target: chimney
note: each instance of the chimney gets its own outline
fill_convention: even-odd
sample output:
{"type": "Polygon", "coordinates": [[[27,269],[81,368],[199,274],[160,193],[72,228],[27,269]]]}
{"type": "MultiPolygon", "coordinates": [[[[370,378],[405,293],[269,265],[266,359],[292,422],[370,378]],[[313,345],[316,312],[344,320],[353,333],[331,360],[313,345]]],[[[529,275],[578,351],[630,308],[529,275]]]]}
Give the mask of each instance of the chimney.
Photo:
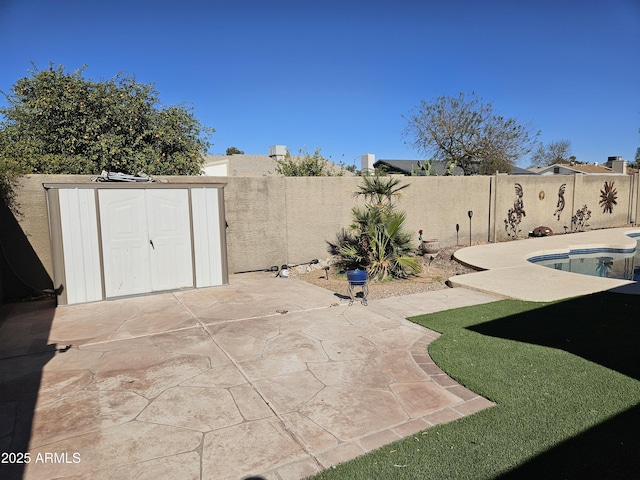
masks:
{"type": "Polygon", "coordinates": [[[611,166],[612,170],[616,173],[625,174],[627,173],[627,162],[621,159],[621,157],[617,157],[619,158],[616,160],[611,161],[611,166]]]}
{"type": "Polygon", "coordinates": [[[371,173],[374,171],[375,156],[374,154],[366,153],[368,154],[361,155],[361,171],[363,174],[368,172],[371,173]]]}
{"type": "Polygon", "coordinates": [[[286,154],[286,146],[282,145],[274,145],[269,147],[269,156],[275,160],[282,160],[285,158],[286,154]]]}

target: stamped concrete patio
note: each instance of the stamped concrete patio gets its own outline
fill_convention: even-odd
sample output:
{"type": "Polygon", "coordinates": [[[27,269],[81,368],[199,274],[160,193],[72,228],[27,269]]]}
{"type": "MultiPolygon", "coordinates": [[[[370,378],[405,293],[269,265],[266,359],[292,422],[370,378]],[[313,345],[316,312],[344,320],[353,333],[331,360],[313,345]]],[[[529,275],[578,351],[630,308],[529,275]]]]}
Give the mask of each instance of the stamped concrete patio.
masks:
{"type": "Polygon", "coordinates": [[[0,464],[0,478],[50,479],[55,478],[94,479],[129,478],[235,479],[258,475],[266,479],[300,479],[416,432],[485,409],[493,404],[452,381],[429,358],[426,347],[438,334],[405,320],[407,316],[497,300],[496,296],[459,288],[368,302],[368,307],[357,304],[350,306],[330,292],[295,279],[279,279],[265,273],[234,275],[226,286],[56,308],[49,302],[4,305],[0,318],[0,452],[30,453],[30,464],[0,464]]]}

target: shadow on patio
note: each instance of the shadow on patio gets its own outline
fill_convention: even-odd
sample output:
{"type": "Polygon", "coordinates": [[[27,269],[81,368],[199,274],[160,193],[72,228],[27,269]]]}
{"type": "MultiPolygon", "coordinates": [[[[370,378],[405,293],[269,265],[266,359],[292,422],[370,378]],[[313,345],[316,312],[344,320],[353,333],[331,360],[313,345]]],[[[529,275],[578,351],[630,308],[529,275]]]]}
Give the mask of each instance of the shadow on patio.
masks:
{"type": "MultiPolygon", "coordinates": [[[[41,383],[43,368],[57,352],[57,345],[47,343],[55,309],[55,300],[4,304],[0,309],[0,383],[0,452],[18,454],[17,458],[2,458],[13,463],[0,463],[0,479],[21,479],[24,471],[24,464],[13,462],[28,450],[34,411],[41,383]]],[[[52,288],[52,282],[12,212],[0,201],[0,224],[2,228],[0,234],[0,295],[3,299],[30,297],[42,290],[52,288]]]]}

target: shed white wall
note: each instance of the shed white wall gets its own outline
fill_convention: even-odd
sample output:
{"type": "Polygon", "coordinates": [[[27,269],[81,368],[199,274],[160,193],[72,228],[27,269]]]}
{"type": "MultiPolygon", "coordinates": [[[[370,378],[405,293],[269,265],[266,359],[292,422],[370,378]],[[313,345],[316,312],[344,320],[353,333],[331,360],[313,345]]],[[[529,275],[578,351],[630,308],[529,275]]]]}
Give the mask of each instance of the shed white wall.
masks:
{"type": "Polygon", "coordinates": [[[194,248],[196,287],[219,285],[224,283],[222,268],[222,253],[220,224],[217,220],[219,215],[218,189],[204,188],[192,188],[191,193],[193,239],[194,248]]]}
{"type": "Polygon", "coordinates": [[[226,250],[224,210],[224,197],[221,187],[197,186],[180,188],[176,186],[121,184],[69,186],[44,184],[47,194],[55,283],[62,286],[58,295],[59,305],[66,305],[157,291],[220,285],[228,283],[226,250]]]}
{"type": "Polygon", "coordinates": [[[100,300],[103,297],[97,219],[95,197],[95,191],[86,189],[64,189],[59,191],[61,229],[63,236],[63,252],[65,269],[66,285],[65,285],[68,303],[80,303],[100,300]]]}

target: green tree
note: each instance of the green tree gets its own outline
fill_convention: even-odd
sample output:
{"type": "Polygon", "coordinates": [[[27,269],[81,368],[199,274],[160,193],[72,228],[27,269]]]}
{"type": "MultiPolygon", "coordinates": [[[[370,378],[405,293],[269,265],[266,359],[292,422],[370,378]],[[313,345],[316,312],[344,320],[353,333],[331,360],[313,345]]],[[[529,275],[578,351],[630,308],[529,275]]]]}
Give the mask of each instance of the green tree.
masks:
{"type": "Polygon", "coordinates": [[[84,67],[71,73],[65,72],[63,65],[55,68],[51,64],[48,69],[31,71],[31,76],[19,79],[5,96],[8,105],[0,109],[0,162],[15,162],[23,172],[57,174],[95,174],[105,170],[134,174],[142,171],[151,175],[200,175],[203,158],[209,147],[208,138],[214,130],[201,125],[190,109],[180,106],[160,107],[158,94],[152,84],[137,83],[133,77],[120,74],[110,80],[97,82],[83,77],[84,67]]]}
{"type": "Polygon", "coordinates": [[[292,156],[287,149],[284,159],[276,159],[276,173],[286,176],[340,176],[344,175],[344,170],[332,163],[321,155],[321,149],[317,147],[313,154],[309,153],[304,146],[296,156],[292,156]]]}
{"type": "Polygon", "coordinates": [[[245,152],[240,150],[234,146],[226,149],[226,155],[231,156],[229,155],[240,154],[245,154],[243,153],[245,152]]]}
{"type": "Polygon", "coordinates": [[[352,208],[353,221],[349,231],[342,230],[336,237],[335,242],[328,242],[328,251],[339,257],[338,267],[345,270],[356,269],[366,269],[373,280],[383,280],[388,277],[403,278],[420,272],[422,268],[414,256],[415,250],[412,245],[412,237],[402,228],[406,218],[405,212],[396,210],[394,200],[409,184],[400,185],[400,179],[376,175],[364,177],[355,196],[365,197],[365,206],[352,208]]]}
{"type": "Polygon", "coordinates": [[[557,141],[553,141],[546,145],[540,143],[532,155],[531,160],[531,164],[537,166],[546,166],[558,163],[570,163],[572,158],[571,149],[571,142],[568,140],[559,140],[557,141]]]}
{"type": "Polygon", "coordinates": [[[491,103],[484,103],[473,94],[466,96],[461,92],[458,97],[442,96],[428,102],[424,100],[405,117],[407,124],[402,134],[409,144],[428,157],[456,164],[463,169],[465,175],[478,174],[490,174],[496,171],[509,172],[518,159],[529,153],[535,144],[535,139],[540,132],[533,132],[531,126],[522,124],[512,118],[507,118],[495,112],[491,103]]]}
{"type": "Polygon", "coordinates": [[[20,175],[26,173],[23,166],[13,159],[3,156],[0,150],[0,201],[3,201],[14,213],[18,213],[17,206],[14,201],[15,185],[20,175]]]}

